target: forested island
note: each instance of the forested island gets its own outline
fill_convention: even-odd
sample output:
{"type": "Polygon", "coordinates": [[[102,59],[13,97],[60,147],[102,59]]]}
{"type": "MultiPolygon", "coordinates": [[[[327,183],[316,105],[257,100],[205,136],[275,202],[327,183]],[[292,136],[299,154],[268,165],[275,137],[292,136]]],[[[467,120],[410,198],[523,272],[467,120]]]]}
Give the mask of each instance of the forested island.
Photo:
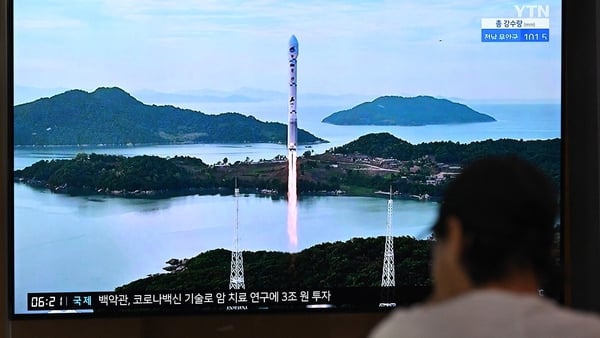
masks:
{"type": "MultiPolygon", "coordinates": [[[[231,112],[215,115],[211,115],[196,111],[169,106],[146,105],[119,88],[99,88],[90,93],[80,90],[72,90],[54,96],[15,106],[14,111],[14,146],[89,145],[93,146],[104,145],[176,144],[193,143],[278,143],[285,144],[287,140],[287,126],[281,123],[260,121],[253,117],[231,112]]],[[[297,141],[301,144],[311,144],[327,142],[299,128],[297,141]]]]}
{"type": "MultiPolygon", "coordinates": [[[[375,238],[354,238],[345,242],[325,243],[316,245],[296,253],[268,251],[243,251],[245,284],[247,289],[313,288],[354,287],[380,287],[385,237],[375,238]]],[[[230,271],[231,251],[224,249],[214,249],[202,253],[190,259],[172,259],[166,262],[165,273],[152,275],[117,288],[118,292],[146,292],[170,290],[228,290],[230,271]]],[[[395,280],[396,286],[427,286],[431,284],[429,269],[431,246],[432,240],[418,240],[411,237],[394,237],[394,257],[396,275],[395,280]]]]}
{"type": "Polygon", "coordinates": [[[382,96],[370,102],[364,102],[350,109],[333,113],[321,121],[323,122],[338,125],[388,125],[411,126],[469,123],[480,122],[492,122],[496,120],[492,117],[478,112],[465,105],[444,99],[439,99],[429,96],[406,97],[396,96],[382,96]]]}
{"type": "MultiPolygon", "coordinates": [[[[466,144],[446,141],[412,144],[387,133],[365,135],[343,146],[332,148],[320,155],[306,151],[298,160],[298,189],[301,196],[311,194],[378,196],[388,198],[390,184],[395,192],[393,198],[438,199],[445,187],[470,161],[482,156],[497,154],[513,154],[530,161],[547,173],[558,186],[560,179],[560,139],[526,141],[507,139],[479,141],[466,144]]],[[[165,198],[178,195],[205,194],[232,194],[236,181],[242,193],[283,197],[287,189],[288,163],[284,156],[266,159],[230,162],[227,158],[210,165],[197,158],[182,156],[167,158],[146,155],[131,157],[112,155],[82,153],[70,160],[43,160],[21,170],[14,171],[14,181],[59,193],[78,195],[103,195],[132,198],[165,198]]],[[[342,242],[318,244],[296,253],[269,251],[243,251],[246,289],[376,287],[380,286],[384,241],[384,237],[371,238],[356,238],[342,242]]],[[[171,290],[227,290],[229,281],[231,251],[217,247],[190,258],[177,257],[167,260],[163,273],[157,273],[116,288],[118,292],[145,292],[171,290]]],[[[394,242],[396,287],[430,286],[429,264],[432,241],[405,237],[395,237],[394,242]]]]}
{"type": "MultiPolygon", "coordinates": [[[[394,194],[401,198],[429,199],[439,197],[448,182],[459,173],[464,165],[478,157],[495,154],[514,154],[532,162],[548,174],[558,186],[560,179],[560,139],[527,141],[506,139],[481,141],[464,144],[448,141],[423,143],[414,145],[386,133],[364,135],[352,142],[317,155],[307,151],[298,159],[298,191],[300,195],[312,194],[377,196],[393,187],[394,194]]],[[[197,158],[178,156],[167,158],[146,155],[131,157],[80,153],[73,159],[39,161],[28,167],[14,172],[15,181],[61,193],[76,195],[106,195],[142,198],[161,198],[180,195],[207,194],[231,194],[236,181],[242,193],[268,194],[274,196],[286,196],[288,175],[287,160],[281,155],[271,159],[237,161],[232,163],[226,158],[214,165],[209,165],[197,158]]]]}

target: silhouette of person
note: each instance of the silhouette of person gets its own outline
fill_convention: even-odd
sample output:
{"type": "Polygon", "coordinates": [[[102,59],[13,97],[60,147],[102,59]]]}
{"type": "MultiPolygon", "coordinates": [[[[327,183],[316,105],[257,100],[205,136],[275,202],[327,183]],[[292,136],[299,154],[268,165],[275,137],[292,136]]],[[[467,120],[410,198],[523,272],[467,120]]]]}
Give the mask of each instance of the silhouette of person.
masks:
{"type": "Polygon", "coordinates": [[[471,163],[447,187],[440,206],[438,218],[433,227],[434,242],[432,256],[433,295],[428,302],[406,309],[397,309],[375,327],[370,336],[374,338],[397,337],[586,337],[600,337],[600,316],[562,308],[547,298],[540,296],[538,291],[552,267],[552,250],[558,211],[558,196],[550,180],[538,169],[524,160],[511,156],[482,158],[471,163]]]}

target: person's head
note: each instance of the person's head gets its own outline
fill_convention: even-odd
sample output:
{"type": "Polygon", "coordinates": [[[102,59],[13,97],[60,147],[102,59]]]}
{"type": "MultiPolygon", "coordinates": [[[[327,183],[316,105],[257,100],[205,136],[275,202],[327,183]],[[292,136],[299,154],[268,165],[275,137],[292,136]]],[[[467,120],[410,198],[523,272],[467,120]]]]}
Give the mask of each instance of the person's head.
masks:
{"type": "Polygon", "coordinates": [[[438,219],[433,227],[435,242],[434,246],[432,271],[436,292],[448,296],[459,294],[469,289],[486,286],[524,273],[532,275],[538,283],[550,269],[554,227],[557,214],[557,196],[553,185],[543,173],[531,164],[514,156],[490,157],[477,160],[468,165],[447,187],[440,207],[438,219]]]}

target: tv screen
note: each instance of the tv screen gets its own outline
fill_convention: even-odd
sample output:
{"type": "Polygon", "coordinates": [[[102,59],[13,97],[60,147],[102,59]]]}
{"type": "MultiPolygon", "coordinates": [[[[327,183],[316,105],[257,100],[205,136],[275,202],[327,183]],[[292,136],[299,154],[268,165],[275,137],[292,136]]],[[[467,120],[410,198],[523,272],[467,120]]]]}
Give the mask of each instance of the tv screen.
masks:
{"type": "Polygon", "coordinates": [[[424,300],[431,286],[429,267],[432,227],[444,187],[473,159],[492,154],[516,154],[540,166],[559,186],[561,150],[561,1],[548,1],[543,4],[497,1],[319,2],[103,1],[13,2],[14,94],[11,129],[13,154],[11,226],[12,306],[14,316],[109,316],[127,314],[382,311],[424,300]]]}

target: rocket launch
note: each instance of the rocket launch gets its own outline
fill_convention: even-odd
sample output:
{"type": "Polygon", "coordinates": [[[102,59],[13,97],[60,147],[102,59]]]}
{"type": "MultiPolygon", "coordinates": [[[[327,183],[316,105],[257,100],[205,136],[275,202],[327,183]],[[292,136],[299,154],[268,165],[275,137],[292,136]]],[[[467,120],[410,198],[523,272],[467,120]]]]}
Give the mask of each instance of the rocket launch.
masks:
{"type": "Polygon", "coordinates": [[[293,34],[289,41],[289,65],[290,69],[289,78],[290,94],[289,99],[288,122],[288,168],[289,172],[288,177],[288,236],[291,249],[296,249],[298,240],[297,235],[297,156],[296,152],[297,148],[297,118],[296,103],[297,71],[298,41],[293,34]]]}
{"type": "Polygon", "coordinates": [[[288,149],[296,151],[297,143],[297,118],[296,103],[297,73],[298,41],[293,34],[289,41],[289,65],[290,69],[289,80],[290,90],[289,105],[288,128],[288,149]]]}

